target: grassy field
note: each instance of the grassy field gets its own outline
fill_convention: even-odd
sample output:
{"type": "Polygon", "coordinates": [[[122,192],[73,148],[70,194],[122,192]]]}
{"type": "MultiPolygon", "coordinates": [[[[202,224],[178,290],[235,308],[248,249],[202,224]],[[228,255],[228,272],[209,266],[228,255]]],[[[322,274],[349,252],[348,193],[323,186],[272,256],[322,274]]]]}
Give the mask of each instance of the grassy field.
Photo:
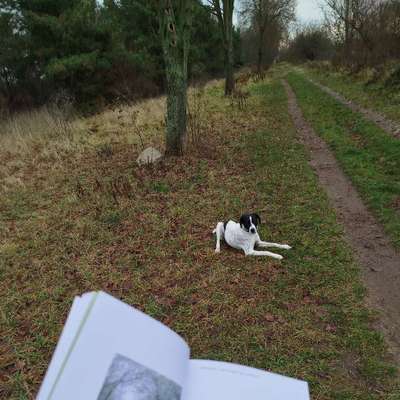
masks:
{"type": "Polygon", "coordinates": [[[346,99],[354,101],[360,105],[374,110],[379,112],[395,121],[400,121],[400,92],[398,87],[394,90],[387,83],[386,85],[380,81],[369,83],[369,78],[365,72],[357,76],[351,75],[338,71],[333,71],[328,68],[304,68],[301,71],[313,79],[336,91],[346,97],[346,99]]]}
{"type": "Polygon", "coordinates": [[[316,131],[331,147],[346,173],[352,180],[370,208],[382,222],[386,230],[396,246],[400,248],[400,141],[388,135],[375,125],[367,121],[360,115],[353,112],[316,87],[299,74],[291,73],[288,79],[297,96],[306,118],[313,126],[316,131]]]}
{"type": "Polygon", "coordinates": [[[138,167],[134,164],[142,143],[158,145],[162,142],[162,100],[110,112],[91,119],[77,122],[68,138],[31,136],[27,146],[9,144],[0,150],[1,172],[0,229],[1,365],[0,398],[29,400],[34,397],[50,359],[74,295],[91,290],[102,289],[143,310],[171,327],[187,340],[195,358],[208,358],[241,363],[307,380],[314,400],[398,400],[399,388],[395,370],[388,362],[382,337],[370,327],[375,314],[364,307],[360,274],[328,202],[307,162],[307,155],[297,139],[288,113],[285,92],[279,81],[282,72],[278,68],[261,84],[252,87],[252,95],[245,110],[233,109],[222,94],[222,82],[192,96],[201,137],[195,136],[189,154],[182,159],[169,159],[154,167],[138,167]],[[293,250],[281,252],[286,258],[281,262],[268,258],[249,258],[224,246],[220,255],[215,255],[211,232],[217,221],[235,217],[248,210],[258,211],[264,223],[261,228],[261,238],[293,245],[293,250]]]}

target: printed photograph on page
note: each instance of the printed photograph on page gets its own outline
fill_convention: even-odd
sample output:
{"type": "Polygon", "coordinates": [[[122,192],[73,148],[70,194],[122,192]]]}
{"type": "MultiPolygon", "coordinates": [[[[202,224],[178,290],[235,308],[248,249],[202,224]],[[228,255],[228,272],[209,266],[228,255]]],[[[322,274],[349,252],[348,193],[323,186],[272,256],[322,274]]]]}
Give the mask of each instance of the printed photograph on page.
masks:
{"type": "Polygon", "coordinates": [[[139,363],[120,354],[116,354],[108,370],[108,372],[97,400],[180,400],[182,389],[180,385],[151,369],[139,363]]]}

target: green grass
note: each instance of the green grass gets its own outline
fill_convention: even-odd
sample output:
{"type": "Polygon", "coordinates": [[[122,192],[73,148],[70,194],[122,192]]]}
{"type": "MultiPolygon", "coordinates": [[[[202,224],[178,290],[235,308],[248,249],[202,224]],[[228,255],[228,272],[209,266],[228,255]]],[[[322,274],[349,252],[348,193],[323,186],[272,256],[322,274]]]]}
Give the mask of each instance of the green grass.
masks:
{"type": "Polygon", "coordinates": [[[375,125],[363,119],[361,115],[353,112],[316,87],[298,74],[292,73],[287,77],[295,92],[306,119],[311,123],[316,131],[331,147],[344,170],[351,179],[370,208],[381,221],[396,246],[400,248],[400,141],[388,135],[375,125]]]}
{"type": "Polygon", "coordinates": [[[343,95],[346,99],[351,100],[362,106],[379,112],[395,121],[400,121],[400,94],[399,87],[395,88],[385,85],[381,82],[368,84],[365,78],[357,77],[341,72],[335,72],[328,68],[305,68],[300,70],[313,79],[343,95]]]}
{"type": "Polygon", "coordinates": [[[190,343],[193,358],[208,358],[245,364],[310,381],[312,399],[394,400],[399,389],[394,368],[387,361],[383,338],[370,327],[375,315],[364,307],[359,272],[327,200],[307,162],[307,155],[297,140],[288,112],[284,89],[277,80],[279,70],[263,84],[251,86],[253,94],[245,111],[232,110],[222,95],[222,85],[205,94],[208,106],[203,155],[166,160],[153,168],[137,168],[134,163],[138,149],[123,142],[113,142],[109,157],[98,157],[96,146],[87,148],[84,157],[77,158],[73,152],[66,155],[68,161],[44,176],[40,170],[30,170],[22,187],[3,193],[0,202],[0,236],[1,356],[0,398],[31,399],[38,388],[55,346],[74,295],[90,290],[102,289],[158,318],[184,337],[190,343]],[[292,244],[292,251],[281,251],[285,258],[281,263],[269,258],[247,258],[239,252],[223,246],[221,255],[215,255],[211,232],[217,221],[239,216],[246,210],[258,211],[264,223],[260,229],[263,239],[292,244]],[[114,192],[116,182],[127,190],[114,192]]]}

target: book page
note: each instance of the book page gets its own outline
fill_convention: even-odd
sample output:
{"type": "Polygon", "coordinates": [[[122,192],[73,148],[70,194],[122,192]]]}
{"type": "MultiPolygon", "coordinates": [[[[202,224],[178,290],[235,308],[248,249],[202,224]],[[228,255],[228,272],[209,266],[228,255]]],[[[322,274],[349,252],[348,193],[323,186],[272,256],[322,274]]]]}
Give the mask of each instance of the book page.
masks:
{"type": "Polygon", "coordinates": [[[59,377],[48,398],[55,400],[109,400],[142,399],[179,400],[186,377],[189,357],[189,348],[181,337],[164,325],[143,313],[100,291],[74,343],[59,377]]]}
{"type": "Polygon", "coordinates": [[[190,360],[189,365],[188,378],[183,395],[182,400],[219,400],[223,399],[236,400],[309,400],[308,386],[306,382],[301,381],[256,369],[235,364],[204,360],[190,360]]]}
{"type": "Polygon", "coordinates": [[[74,339],[79,329],[83,317],[95,293],[94,291],[83,295],[75,297],[60,337],[50,363],[36,400],[44,400],[48,398],[52,387],[62,366],[63,362],[74,339]]]}

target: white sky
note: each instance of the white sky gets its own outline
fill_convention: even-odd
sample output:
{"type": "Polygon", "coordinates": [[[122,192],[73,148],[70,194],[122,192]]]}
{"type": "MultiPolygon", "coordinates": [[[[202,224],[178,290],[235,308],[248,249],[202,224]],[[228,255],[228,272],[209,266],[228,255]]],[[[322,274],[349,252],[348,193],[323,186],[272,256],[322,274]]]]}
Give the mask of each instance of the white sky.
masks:
{"type": "Polygon", "coordinates": [[[323,14],[320,6],[323,0],[297,0],[297,16],[300,22],[322,21],[323,17],[323,14]]]}
{"type": "MultiPolygon", "coordinates": [[[[304,22],[306,23],[314,21],[321,21],[323,18],[323,14],[321,10],[321,4],[323,4],[324,0],[297,0],[297,17],[299,22],[304,22]]],[[[234,24],[237,24],[238,17],[235,12],[234,19],[234,24]]],[[[96,0],[101,4],[104,0],[96,0]]]]}

